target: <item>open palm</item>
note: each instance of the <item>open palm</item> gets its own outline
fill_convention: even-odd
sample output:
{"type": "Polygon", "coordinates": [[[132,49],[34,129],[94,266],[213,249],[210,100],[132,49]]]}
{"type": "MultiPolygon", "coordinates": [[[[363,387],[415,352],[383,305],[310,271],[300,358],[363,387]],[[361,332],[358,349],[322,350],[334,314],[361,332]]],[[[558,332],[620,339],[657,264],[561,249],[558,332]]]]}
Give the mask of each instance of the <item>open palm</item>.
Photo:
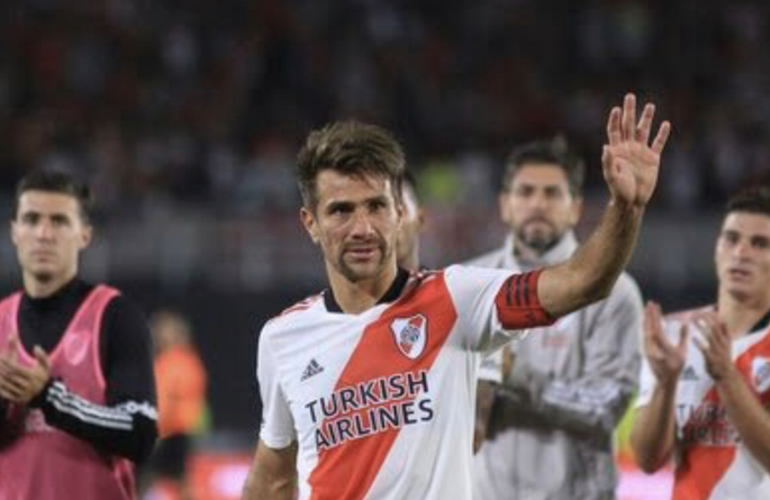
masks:
{"type": "Polygon", "coordinates": [[[662,123],[652,143],[648,144],[655,111],[654,104],[646,104],[638,124],[636,120],[636,97],[632,94],[626,94],[622,108],[614,107],[610,113],[607,125],[608,144],[604,148],[602,157],[603,173],[613,198],[639,207],[645,207],[654,192],[658,177],[661,155],[669,135],[671,127],[667,120],[662,123]]]}

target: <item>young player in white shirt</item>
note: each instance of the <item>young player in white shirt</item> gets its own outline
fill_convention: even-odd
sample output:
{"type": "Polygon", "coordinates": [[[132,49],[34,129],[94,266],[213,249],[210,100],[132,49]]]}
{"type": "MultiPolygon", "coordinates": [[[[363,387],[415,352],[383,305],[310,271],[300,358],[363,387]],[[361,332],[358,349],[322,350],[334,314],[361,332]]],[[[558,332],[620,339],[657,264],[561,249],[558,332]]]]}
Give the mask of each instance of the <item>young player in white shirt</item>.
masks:
{"type": "Polygon", "coordinates": [[[674,500],[736,500],[770,498],[770,285],[770,187],[750,189],[731,198],[716,245],[715,262],[719,285],[716,304],[663,317],[658,306],[650,303],[645,310],[645,353],[631,443],[641,469],[652,473],[675,458],[674,500]]]}

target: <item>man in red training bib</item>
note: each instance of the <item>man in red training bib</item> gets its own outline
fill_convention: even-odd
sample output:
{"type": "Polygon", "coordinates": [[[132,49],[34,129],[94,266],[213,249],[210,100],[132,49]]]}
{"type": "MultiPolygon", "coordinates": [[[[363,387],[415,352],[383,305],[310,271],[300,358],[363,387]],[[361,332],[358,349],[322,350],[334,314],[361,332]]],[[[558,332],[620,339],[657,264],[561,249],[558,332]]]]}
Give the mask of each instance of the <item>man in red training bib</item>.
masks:
{"type": "Polygon", "coordinates": [[[0,302],[0,500],[51,500],[65,498],[84,500],[128,500],[136,498],[135,467],[150,455],[157,434],[155,402],[149,329],[140,311],[114,288],[86,283],[77,277],[79,253],[90,244],[92,230],[89,218],[90,195],[88,188],[63,171],[33,171],[18,184],[11,224],[11,235],[22,271],[23,289],[0,302]]]}

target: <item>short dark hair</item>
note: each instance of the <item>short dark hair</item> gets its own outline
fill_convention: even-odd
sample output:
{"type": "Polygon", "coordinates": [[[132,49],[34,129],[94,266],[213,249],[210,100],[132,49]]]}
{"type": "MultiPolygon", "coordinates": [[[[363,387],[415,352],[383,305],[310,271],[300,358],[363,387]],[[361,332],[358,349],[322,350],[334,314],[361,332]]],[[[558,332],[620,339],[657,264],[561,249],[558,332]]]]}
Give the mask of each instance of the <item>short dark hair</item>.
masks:
{"type": "Polygon", "coordinates": [[[585,173],[585,165],[583,160],[569,148],[566,139],[560,135],[550,140],[529,142],[512,150],[507,159],[501,189],[504,192],[509,190],[514,177],[523,166],[534,164],[556,164],[565,172],[568,182],[570,191],[573,196],[582,196],[585,173]]]}
{"type": "Polygon", "coordinates": [[[758,185],[745,188],[737,192],[729,198],[726,208],[726,213],[739,212],[746,212],[770,216],[770,186],[764,185],[758,185]]]}
{"type": "Polygon", "coordinates": [[[400,183],[405,170],[405,156],[401,147],[391,133],[381,127],[350,120],[334,122],[310,133],[298,155],[296,172],[303,201],[306,206],[314,210],[318,202],[316,188],[317,176],[321,171],[330,169],[345,175],[358,176],[372,175],[385,177],[391,181],[395,196],[400,196],[400,183]]]}
{"type": "Polygon", "coordinates": [[[82,220],[89,223],[93,201],[90,188],[86,183],[78,179],[70,172],[58,169],[35,169],[26,175],[17,183],[12,211],[12,220],[17,217],[21,197],[25,192],[34,190],[46,192],[63,194],[71,196],[77,200],[82,220]]]}

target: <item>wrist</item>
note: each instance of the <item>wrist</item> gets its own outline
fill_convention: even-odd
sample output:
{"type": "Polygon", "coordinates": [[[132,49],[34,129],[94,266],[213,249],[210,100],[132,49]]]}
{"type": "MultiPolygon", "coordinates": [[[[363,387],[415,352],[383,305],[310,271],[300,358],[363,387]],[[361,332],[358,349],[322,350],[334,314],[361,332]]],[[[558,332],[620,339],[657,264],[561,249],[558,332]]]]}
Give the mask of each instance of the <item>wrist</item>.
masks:
{"type": "Polygon", "coordinates": [[[626,215],[637,217],[641,217],[645,211],[646,204],[633,202],[619,197],[616,195],[612,194],[608,203],[609,208],[616,210],[626,215]]]}
{"type": "Polygon", "coordinates": [[[718,386],[728,388],[733,385],[737,383],[742,383],[743,380],[741,374],[735,366],[731,364],[723,374],[717,378],[715,378],[715,384],[718,386]]]}
{"type": "Polygon", "coordinates": [[[45,403],[47,396],[48,392],[54,381],[54,378],[49,378],[45,384],[37,394],[29,401],[28,406],[35,408],[41,408],[45,403]]]}
{"type": "Polygon", "coordinates": [[[658,382],[658,386],[665,392],[674,392],[677,386],[679,378],[679,373],[676,373],[662,377],[656,375],[658,382]]]}

